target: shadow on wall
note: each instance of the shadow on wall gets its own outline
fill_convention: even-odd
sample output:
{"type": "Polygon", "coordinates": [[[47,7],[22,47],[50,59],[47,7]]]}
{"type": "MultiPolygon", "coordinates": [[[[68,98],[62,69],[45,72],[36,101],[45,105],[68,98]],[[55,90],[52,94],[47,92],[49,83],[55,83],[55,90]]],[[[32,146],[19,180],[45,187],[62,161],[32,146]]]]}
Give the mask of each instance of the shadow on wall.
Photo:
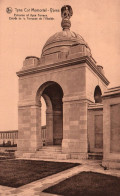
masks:
{"type": "Polygon", "coordinates": [[[102,94],[101,90],[99,86],[96,86],[94,93],[94,97],[95,103],[102,103],[102,94]]]}

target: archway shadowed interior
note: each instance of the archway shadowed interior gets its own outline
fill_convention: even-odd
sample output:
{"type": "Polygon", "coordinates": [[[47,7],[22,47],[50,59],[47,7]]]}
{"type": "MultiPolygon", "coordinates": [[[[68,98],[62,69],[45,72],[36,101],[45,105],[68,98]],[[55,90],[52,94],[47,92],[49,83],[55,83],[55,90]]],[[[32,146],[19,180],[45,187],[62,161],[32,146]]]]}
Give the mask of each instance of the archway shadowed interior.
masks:
{"type": "Polygon", "coordinates": [[[41,86],[39,90],[39,94],[40,98],[43,97],[46,103],[46,136],[44,144],[47,145],[61,145],[63,137],[63,106],[62,101],[63,95],[63,91],[61,87],[58,83],[54,82],[46,82],[41,86]]]}
{"type": "Polygon", "coordinates": [[[96,86],[94,93],[95,104],[96,103],[102,103],[102,97],[101,96],[102,94],[101,90],[99,86],[96,86]]]}

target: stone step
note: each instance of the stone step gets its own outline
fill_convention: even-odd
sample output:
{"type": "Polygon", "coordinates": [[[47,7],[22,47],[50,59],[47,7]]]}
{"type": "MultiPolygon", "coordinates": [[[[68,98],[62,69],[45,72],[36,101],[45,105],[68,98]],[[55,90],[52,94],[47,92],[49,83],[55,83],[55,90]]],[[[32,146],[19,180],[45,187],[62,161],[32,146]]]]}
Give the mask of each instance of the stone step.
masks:
{"type": "Polygon", "coordinates": [[[57,159],[60,160],[58,159],[62,160],[65,160],[70,159],[70,154],[66,154],[60,153],[62,154],[57,154],[57,159]]]}
{"type": "Polygon", "coordinates": [[[58,153],[49,152],[48,154],[48,152],[46,153],[40,152],[42,151],[38,151],[34,153],[25,153],[23,154],[23,158],[31,158],[46,159],[58,159],[65,160],[70,158],[70,155],[68,154],[63,154],[62,152],[58,153]]]}
{"type": "Polygon", "coordinates": [[[60,147],[58,146],[59,147],[54,146],[56,147],[51,146],[45,147],[45,146],[39,149],[40,152],[46,152],[44,153],[49,152],[61,152],[62,150],[61,145],[60,147]]]}
{"type": "Polygon", "coordinates": [[[25,158],[32,158],[32,155],[33,157],[35,153],[23,153],[22,157],[25,158]]]}
{"type": "Polygon", "coordinates": [[[44,146],[41,148],[46,149],[53,149],[57,150],[58,149],[62,149],[62,147],[60,146],[44,146]]]}
{"type": "Polygon", "coordinates": [[[54,150],[50,149],[52,150],[42,149],[40,150],[39,148],[39,152],[48,153],[52,152],[53,153],[59,153],[63,150],[54,150]]]}
{"type": "Polygon", "coordinates": [[[52,155],[61,154],[61,152],[56,152],[48,151],[50,152],[46,151],[37,151],[36,154],[39,155],[43,155],[47,156],[48,155],[52,155]]]}
{"type": "Polygon", "coordinates": [[[103,153],[101,152],[98,152],[94,153],[88,153],[88,159],[97,160],[102,160],[103,158],[103,153]]]}
{"type": "Polygon", "coordinates": [[[44,151],[38,151],[37,154],[43,155],[47,155],[46,156],[50,154],[61,154],[63,152],[59,151],[61,152],[56,152],[48,151],[50,152],[46,151],[48,152],[44,151]],[[38,154],[38,152],[39,152],[39,153],[38,154]]]}
{"type": "Polygon", "coordinates": [[[62,148],[62,146],[60,145],[45,145],[47,146],[43,146],[43,148],[53,148],[56,149],[54,148],[59,149],[57,148],[62,148]]]}
{"type": "Polygon", "coordinates": [[[70,155],[68,154],[64,154],[60,153],[62,154],[51,154],[45,155],[37,154],[31,157],[32,158],[46,159],[51,159],[64,160],[70,159],[70,155]]]}
{"type": "Polygon", "coordinates": [[[30,158],[32,158],[45,159],[57,159],[57,154],[46,154],[48,155],[42,154],[38,154],[36,153],[35,155],[30,158]]]}
{"type": "Polygon", "coordinates": [[[23,158],[31,158],[46,159],[60,159],[65,160],[70,158],[70,155],[68,154],[63,154],[62,151],[62,147],[60,146],[44,146],[37,151],[38,152],[32,153],[25,153],[23,154],[23,158]]]}
{"type": "Polygon", "coordinates": [[[39,151],[43,150],[44,151],[61,151],[63,149],[58,149],[50,148],[52,149],[48,148],[43,148],[43,147],[39,149],[39,151]]]}
{"type": "Polygon", "coordinates": [[[0,160],[5,159],[11,159],[15,158],[15,156],[13,152],[0,152],[0,160]]]}

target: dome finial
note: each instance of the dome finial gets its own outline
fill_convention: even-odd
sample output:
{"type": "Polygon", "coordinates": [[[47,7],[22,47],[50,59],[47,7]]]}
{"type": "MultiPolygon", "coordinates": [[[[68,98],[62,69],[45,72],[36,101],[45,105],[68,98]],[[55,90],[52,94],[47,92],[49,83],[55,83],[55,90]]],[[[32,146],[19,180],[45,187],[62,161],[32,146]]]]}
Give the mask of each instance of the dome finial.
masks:
{"type": "Polygon", "coordinates": [[[69,5],[64,5],[61,9],[61,14],[62,20],[61,25],[63,29],[63,30],[70,29],[71,25],[70,18],[73,14],[73,11],[71,6],[69,5]]]}

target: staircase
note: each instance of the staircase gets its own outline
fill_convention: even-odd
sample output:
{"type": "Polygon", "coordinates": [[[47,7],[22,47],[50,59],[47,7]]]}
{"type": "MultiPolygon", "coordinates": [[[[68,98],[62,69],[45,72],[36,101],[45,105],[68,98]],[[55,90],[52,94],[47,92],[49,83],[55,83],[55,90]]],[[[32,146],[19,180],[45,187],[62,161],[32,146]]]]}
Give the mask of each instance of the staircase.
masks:
{"type": "Polygon", "coordinates": [[[42,147],[41,149],[38,149],[40,150],[36,152],[36,158],[40,158],[51,159],[57,159],[57,155],[61,154],[62,153],[62,149],[61,146],[46,146],[42,147]]]}
{"type": "Polygon", "coordinates": [[[15,152],[11,152],[7,151],[9,152],[6,151],[4,152],[0,152],[0,160],[10,159],[14,159],[15,158],[14,153],[15,152]]]}
{"type": "Polygon", "coordinates": [[[101,152],[93,152],[95,153],[92,152],[90,153],[88,153],[88,159],[97,160],[102,160],[103,158],[103,153],[101,152]]]}
{"type": "Polygon", "coordinates": [[[23,158],[31,158],[46,159],[60,159],[65,160],[70,158],[70,156],[71,155],[62,153],[62,148],[63,147],[59,146],[55,145],[57,146],[44,146],[34,153],[25,153],[23,154],[23,158]]]}

